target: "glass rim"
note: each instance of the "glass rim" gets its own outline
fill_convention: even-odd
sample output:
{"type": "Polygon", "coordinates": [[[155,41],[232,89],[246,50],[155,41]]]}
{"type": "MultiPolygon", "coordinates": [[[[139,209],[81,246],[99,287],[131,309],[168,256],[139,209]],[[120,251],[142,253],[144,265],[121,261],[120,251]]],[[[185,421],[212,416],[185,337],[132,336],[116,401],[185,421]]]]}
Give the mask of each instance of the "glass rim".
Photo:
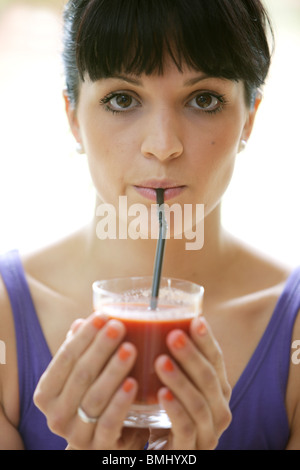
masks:
{"type": "MultiPolygon", "coordinates": [[[[104,284],[109,283],[118,283],[122,281],[134,282],[141,281],[148,281],[150,288],[152,284],[153,276],[135,276],[121,277],[99,280],[94,281],[92,285],[93,294],[98,294],[112,296],[119,296],[126,292],[116,292],[104,286],[104,284]]],[[[204,292],[204,288],[203,286],[192,281],[187,280],[178,278],[168,277],[161,277],[161,288],[171,282],[171,288],[172,287],[180,288],[179,285],[175,286],[173,284],[179,284],[189,286],[196,290],[192,291],[185,291],[186,294],[199,296],[203,297],[204,292]]]]}

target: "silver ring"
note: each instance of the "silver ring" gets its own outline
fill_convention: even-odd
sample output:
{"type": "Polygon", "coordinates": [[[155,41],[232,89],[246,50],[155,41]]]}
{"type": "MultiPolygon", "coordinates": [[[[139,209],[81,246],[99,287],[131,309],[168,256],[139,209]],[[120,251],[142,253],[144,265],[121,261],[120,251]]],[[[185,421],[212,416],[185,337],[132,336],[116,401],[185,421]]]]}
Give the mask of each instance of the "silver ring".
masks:
{"type": "Polygon", "coordinates": [[[98,418],[93,418],[88,416],[83,410],[80,406],[79,406],[77,410],[77,413],[82,422],[86,423],[87,424],[91,423],[95,424],[98,420],[98,418]]]}

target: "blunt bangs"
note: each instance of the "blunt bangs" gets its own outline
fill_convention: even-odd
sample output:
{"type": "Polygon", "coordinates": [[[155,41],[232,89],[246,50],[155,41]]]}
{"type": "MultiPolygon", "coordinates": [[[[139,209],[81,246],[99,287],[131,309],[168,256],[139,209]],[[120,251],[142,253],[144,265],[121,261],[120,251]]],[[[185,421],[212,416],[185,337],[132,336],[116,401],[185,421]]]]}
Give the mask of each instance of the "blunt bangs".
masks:
{"type": "Polygon", "coordinates": [[[263,84],[270,65],[270,53],[265,31],[268,20],[267,15],[259,0],[83,0],[79,1],[73,0],[69,9],[77,3],[77,16],[66,9],[65,16],[65,63],[69,64],[76,62],[77,74],[83,82],[86,74],[93,81],[122,73],[140,75],[163,74],[166,57],[170,57],[180,72],[184,65],[213,76],[236,80],[244,80],[251,87],[256,88],[263,84]],[[72,28],[67,21],[72,16],[72,28]],[[70,59],[71,48],[73,53],[73,62],[70,59]]]}

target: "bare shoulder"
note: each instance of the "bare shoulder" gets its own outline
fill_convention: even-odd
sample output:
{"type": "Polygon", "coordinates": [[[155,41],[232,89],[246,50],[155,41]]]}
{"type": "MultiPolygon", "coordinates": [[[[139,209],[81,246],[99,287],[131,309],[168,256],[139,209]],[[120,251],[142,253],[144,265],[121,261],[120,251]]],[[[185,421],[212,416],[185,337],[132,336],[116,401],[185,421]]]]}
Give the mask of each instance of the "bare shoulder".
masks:
{"type": "Polygon", "coordinates": [[[45,298],[51,293],[57,297],[63,298],[73,298],[75,293],[79,298],[81,292],[84,288],[84,280],[88,277],[89,257],[85,239],[85,230],[84,228],[71,235],[39,250],[21,255],[23,265],[29,285],[34,295],[37,293],[38,288],[40,288],[45,298]]]}
{"type": "Polygon", "coordinates": [[[232,264],[231,281],[235,291],[229,300],[229,303],[232,299],[238,310],[243,306],[248,314],[243,317],[246,327],[252,326],[262,334],[269,322],[271,318],[277,303],[283,292],[288,280],[295,269],[295,267],[267,256],[256,249],[238,242],[237,241],[235,254],[236,258],[236,262],[232,264]]]}
{"type": "Polygon", "coordinates": [[[265,291],[274,287],[281,289],[283,285],[296,267],[292,266],[282,261],[273,258],[253,247],[231,237],[231,242],[234,247],[233,251],[234,255],[235,261],[232,265],[233,269],[233,274],[236,280],[241,285],[243,284],[244,288],[248,293],[265,291]]]}
{"type": "Polygon", "coordinates": [[[21,258],[29,288],[44,335],[53,356],[63,341],[70,326],[76,318],[88,316],[92,310],[91,280],[89,270],[90,262],[84,241],[84,229],[64,239],[33,253],[22,254],[21,258]]]}
{"type": "Polygon", "coordinates": [[[254,321],[253,312],[256,311],[260,321],[264,319],[265,327],[269,319],[287,280],[292,272],[294,267],[273,259],[265,255],[255,248],[237,239],[230,234],[227,233],[222,264],[214,270],[210,280],[205,287],[206,295],[205,301],[211,302],[222,309],[229,309],[236,308],[239,313],[242,307],[251,313],[250,321],[254,321]]]}
{"type": "Polygon", "coordinates": [[[22,263],[25,271],[28,276],[31,276],[43,283],[55,286],[61,285],[64,286],[67,282],[60,282],[60,277],[65,280],[68,271],[74,275],[74,268],[75,268],[83,264],[84,256],[82,245],[83,245],[82,240],[84,236],[84,229],[75,233],[65,238],[58,240],[54,243],[41,248],[32,252],[26,253],[21,253],[22,263]]]}

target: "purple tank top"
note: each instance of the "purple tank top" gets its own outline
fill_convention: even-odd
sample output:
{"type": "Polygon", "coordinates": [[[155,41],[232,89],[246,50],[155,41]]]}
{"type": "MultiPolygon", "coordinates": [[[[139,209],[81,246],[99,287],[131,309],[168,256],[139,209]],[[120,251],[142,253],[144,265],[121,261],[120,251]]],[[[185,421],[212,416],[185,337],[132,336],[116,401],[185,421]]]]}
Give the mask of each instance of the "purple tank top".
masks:
{"type": "Polygon", "coordinates": [[[300,308],[300,269],[299,267],[289,276],[284,289],[276,305],[269,323],[258,345],[238,381],[233,389],[230,404],[232,415],[232,422],[219,441],[218,450],[285,450],[289,437],[289,426],[285,404],[285,397],[291,358],[292,334],[295,321],[300,308]]]}
{"type": "MultiPolygon", "coordinates": [[[[290,276],[278,301],[270,321],[256,349],[233,390],[230,405],[233,417],[231,424],[220,439],[217,450],[284,450],[289,437],[289,428],[285,405],[285,394],[291,357],[291,346],[293,325],[300,307],[300,268],[297,268],[290,276]]],[[[21,262],[18,251],[12,251],[0,257],[0,271],[9,296],[14,317],[17,345],[19,376],[20,402],[21,408],[19,430],[24,442],[25,448],[29,450],[64,450],[67,444],[65,440],[55,435],[48,429],[45,417],[35,406],[32,399],[37,382],[52,358],[47,344],[40,326],[21,262]]]]}
{"type": "Polygon", "coordinates": [[[14,318],[17,348],[20,402],[20,420],[18,430],[23,440],[26,450],[62,450],[66,448],[67,444],[65,440],[52,433],[49,429],[45,417],[33,403],[33,394],[40,377],[52,359],[51,354],[40,326],[21,262],[18,251],[12,251],[0,257],[0,272],[8,293],[14,318]]]}

